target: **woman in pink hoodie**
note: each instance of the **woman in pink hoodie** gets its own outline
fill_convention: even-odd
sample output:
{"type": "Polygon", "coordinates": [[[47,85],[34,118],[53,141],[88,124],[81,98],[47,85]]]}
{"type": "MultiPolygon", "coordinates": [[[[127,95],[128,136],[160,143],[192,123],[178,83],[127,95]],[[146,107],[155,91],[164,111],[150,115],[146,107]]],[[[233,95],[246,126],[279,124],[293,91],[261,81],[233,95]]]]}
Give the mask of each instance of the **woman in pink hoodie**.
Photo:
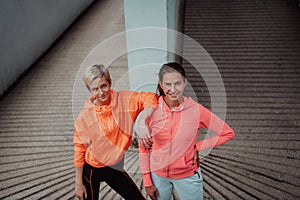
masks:
{"type": "Polygon", "coordinates": [[[184,68],[179,63],[171,62],[163,65],[159,72],[159,81],[157,90],[159,94],[159,105],[149,118],[147,123],[151,133],[151,149],[141,144],[139,148],[140,160],[140,168],[142,172],[144,185],[147,193],[152,200],[169,200],[174,187],[180,199],[185,200],[203,199],[203,181],[199,165],[196,158],[198,158],[198,152],[208,148],[212,148],[221,145],[225,143],[234,137],[234,131],[226,123],[203,106],[190,98],[182,95],[187,84],[184,68]],[[206,128],[215,133],[215,135],[197,142],[198,132],[200,128],[206,128]]]}

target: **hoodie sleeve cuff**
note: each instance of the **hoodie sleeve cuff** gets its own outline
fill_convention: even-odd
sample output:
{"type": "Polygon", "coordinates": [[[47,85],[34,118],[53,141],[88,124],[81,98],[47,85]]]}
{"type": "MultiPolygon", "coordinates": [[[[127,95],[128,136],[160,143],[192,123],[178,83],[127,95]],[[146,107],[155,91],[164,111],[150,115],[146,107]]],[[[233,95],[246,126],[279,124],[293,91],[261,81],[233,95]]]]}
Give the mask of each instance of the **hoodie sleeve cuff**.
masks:
{"type": "Polygon", "coordinates": [[[143,177],[143,183],[145,187],[148,187],[153,185],[152,178],[151,179],[151,174],[150,173],[146,173],[142,175],[143,177]]]}

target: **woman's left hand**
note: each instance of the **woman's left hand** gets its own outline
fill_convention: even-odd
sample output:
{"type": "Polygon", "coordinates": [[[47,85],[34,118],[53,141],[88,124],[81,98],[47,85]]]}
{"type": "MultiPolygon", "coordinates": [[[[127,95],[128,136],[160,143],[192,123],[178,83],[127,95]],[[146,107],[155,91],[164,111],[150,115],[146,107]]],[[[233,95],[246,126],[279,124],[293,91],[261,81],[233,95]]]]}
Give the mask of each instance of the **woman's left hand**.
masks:
{"type": "Polygon", "coordinates": [[[157,198],[159,195],[157,188],[153,185],[152,186],[146,187],[145,188],[147,194],[151,199],[152,200],[157,200],[157,198]]]}
{"type": "Polygon", "coordinates": [[[138,141],[139,139],[139,144],[143,146],[145,148],[151,148],[152,143],[152,139],[151,136],[147,136],[143,138],[139,138],[138,141]]]}
{"type": "Polygon", "coordinates": [[[151,114],[154,110],[154,108],[148,107],[146,107],[141,113],[140,117],[138,121],[138,136],[139,144],[143,146],[145,148],[150,148],[152,144],[152,139],[148,125],[146,124],[146,120],[151,114]]]}

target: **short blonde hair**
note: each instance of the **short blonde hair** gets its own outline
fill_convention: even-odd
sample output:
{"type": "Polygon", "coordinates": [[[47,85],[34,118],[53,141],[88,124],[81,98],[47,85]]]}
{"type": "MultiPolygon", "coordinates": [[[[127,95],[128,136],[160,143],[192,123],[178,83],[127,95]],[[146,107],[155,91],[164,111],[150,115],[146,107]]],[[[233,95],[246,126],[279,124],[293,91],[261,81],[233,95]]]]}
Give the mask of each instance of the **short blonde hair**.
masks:
{"type": "Polygon", "coordinates": [[[109,84],[110,86],[111,84],[111,79],[110,75],[109,70],[104,67],[104,65],[99,64],[95,64],[93,65],[88,67],[84,72],[83,76],[83,80],[88,89],[90,90],[89,85],[91,82],[97,78],[100,78],[105,77],[109,84]]]}

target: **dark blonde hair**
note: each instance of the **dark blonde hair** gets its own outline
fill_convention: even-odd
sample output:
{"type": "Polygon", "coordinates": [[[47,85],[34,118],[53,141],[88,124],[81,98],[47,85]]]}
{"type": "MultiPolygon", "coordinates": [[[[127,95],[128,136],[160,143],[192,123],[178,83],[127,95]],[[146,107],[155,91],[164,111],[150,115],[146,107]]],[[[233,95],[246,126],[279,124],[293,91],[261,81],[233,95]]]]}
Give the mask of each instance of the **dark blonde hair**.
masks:
{"type": "Polygon", "coordinates": [[[109,71],[103,65],[99,64],[94,64],[96,65],[89,66],[84,72],[83,76],[83,80],[85,84],[88,89],[89,90],[90,90],[89,86],[88,86],[91,82],[97,78],[100,78],[105,77],[105,78],[108,82],[110,86],[111,84],[111,79],[109,71]]]}
{"type": "Polygon", "coordinates": [[[185,71],[181,64],[175,62],[171,62],[169,63],[163,64],[159,71],[158,78],[158,83],[156,91],[159,96],[165,96],[163,90],[160,85],[160,81],[161,83],[163,79],[163,76],[167,73],[177,72],[181,74],[183,79],[185,80],[186,76],[185,71]]]}

